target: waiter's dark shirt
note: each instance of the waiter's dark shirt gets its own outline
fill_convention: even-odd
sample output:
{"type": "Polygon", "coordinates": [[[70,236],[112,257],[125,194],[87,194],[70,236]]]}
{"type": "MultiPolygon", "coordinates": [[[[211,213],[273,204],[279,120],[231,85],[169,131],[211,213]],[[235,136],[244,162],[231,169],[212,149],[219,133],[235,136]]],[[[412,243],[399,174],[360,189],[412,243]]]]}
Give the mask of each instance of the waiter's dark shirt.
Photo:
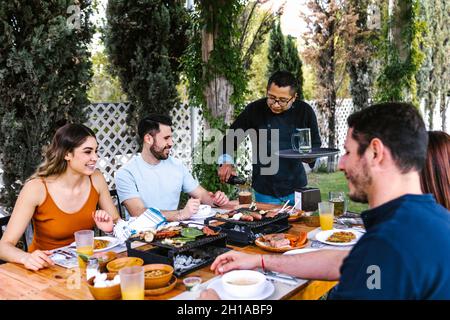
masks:
{"type": "MultiPolygon", "coordinates": [[[[320,147],[321,143],[316,116],[311,106],[303,101],[296,100],[288,110],[280,114],[274,114],[267,105],[267,98],[263,98],[249,104],[229,128],[234,130],[239,129],[245,130],[252,129],[256,129],[256,142],[252,138],[253,152],[253,157],[257,156],[256,161],[253,165],[252,182],[252,187],[258,192],[267,195],[278,197],[282,197],[293,193],[295,189],[303,187],[307,185],[307,177],[302,162],[298,159],[293,159],[279,158],[279,169],[277,173],[273,175],[261,175],[261,168],[266,167],[270,167],[270,164],[262,164],[258,148],[260,141],[260,134],[259,129],[268,129],[266,145],[266,156],[271,156],[275,157],[277,155],[270,155],[271,145],[273,143],[270,130],[279,129],[279,147],[275,150],[291,149],[291,135],[296,132],[296,128],[310,128],[311,132],[312,148],[320,147]]],[[[241,141],[239,141],[231,135],[228,134],[222,142],[224,153],[229,155],[233,155],[241,141]],[[226,144],[233,146],[233,150],[226,150],[226,144]]]]}

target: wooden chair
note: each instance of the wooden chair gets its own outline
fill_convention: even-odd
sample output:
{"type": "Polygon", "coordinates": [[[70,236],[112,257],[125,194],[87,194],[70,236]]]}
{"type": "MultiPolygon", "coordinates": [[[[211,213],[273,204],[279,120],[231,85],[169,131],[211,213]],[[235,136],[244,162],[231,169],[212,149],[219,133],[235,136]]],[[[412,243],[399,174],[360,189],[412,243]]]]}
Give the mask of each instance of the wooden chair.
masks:
{"type": "Polygon", "coordinates": [[[113,189],[114,190],[110,190],[110,194],[112,198],[116,203],[115,203],[118,209],[120,217],[124,220],[125,220],[125,213],[123,209],[118,195],[117,190],[113,189]]]}

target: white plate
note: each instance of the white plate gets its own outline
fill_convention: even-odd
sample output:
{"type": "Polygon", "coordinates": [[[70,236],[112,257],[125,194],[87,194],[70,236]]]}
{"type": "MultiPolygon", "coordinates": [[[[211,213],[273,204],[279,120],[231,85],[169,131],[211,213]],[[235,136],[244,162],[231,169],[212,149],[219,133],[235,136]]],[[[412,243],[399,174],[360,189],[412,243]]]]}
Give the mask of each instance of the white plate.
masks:
{"type": "Polygon", "coordinates": [[[274,293],[275,289],[274,285],[269,281],[266,281],[266,286],[261,294],[258,295],[253,297],[243,298],[233,296],[226,293],[224,289],[223,289],[221,277],[217,278],[218,279],[212,280],[210,284],[209,282],[207,289],[214,289],[223,301],[224,300],[263,300],[269,297],[274,293]]]}
{"type": "Polygon", "coordinates": [[[216,213],[212,211],[208,214],[204,215],[205,214],[199,215],[201,214],[195,214],[190,217],[190,219],[195,220],[203,220],[210,217],[214,216],[216,213]]]}
{"type": "Polygon", "coordinates": [[[359,232],[353,230],[343,229],[334,229],[330,230],[322,231],[316,234],[316,240],[329,245],[338,246],[348,246],[353,245],[357,243],[359,239],[363,234],[359,232]],[[338,243],[326,241],[326,239],[334,233],[337,232],[343,232],[341,231],[349,232],[353,233],[356,237],[353,241],[344,243],[338,243]]]}
{"type": "Polygon", "coordinates": [[[302,249],[297,249],[288,251],[282,254],[285,255],[290,255],[306,253],[320,250],[317,248],[300,248],[302,249]]]}
{"type": "MultiPolygon", "coordinates": [[[[108,246],[102,249],[98,249],[94,250],[94,253],[105,251],[106,251],[120,244],[120,242],[118,238],[107,236],[102,236],[98,237],[94,237],[94,239],[102,240],[106,240],[110,242],[109,243],[108,246]]],[[[75,247],[76,249],[76,242],[73,242],[70,246],[71,247],[75,247]]]]}

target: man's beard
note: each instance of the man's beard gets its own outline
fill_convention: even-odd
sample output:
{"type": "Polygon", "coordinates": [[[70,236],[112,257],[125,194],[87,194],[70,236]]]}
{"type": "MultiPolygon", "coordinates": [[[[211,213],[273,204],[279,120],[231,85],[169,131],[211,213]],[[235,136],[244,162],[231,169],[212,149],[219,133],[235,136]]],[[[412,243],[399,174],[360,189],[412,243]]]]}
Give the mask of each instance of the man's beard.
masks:
{"type": "Polygon", "coordinates": [[[165,154],[164,151],[167,149],[171,149],[166,147],[167,148],[159,149],[159,150],[155,147],[157,146],[151,146],[150,149],[150,151],[154,157],[158,160],[165,160],[168,158],[169,154],[170,153],[165,154]]]}
{"type": "Polygon", "coordinates": [[[368,199],[367,190],[372,183],[372,177],[368,175],[367,164],[365,161],[362,164],[361,170],[352,174],[350,173],[346,175],[347,180],[353,184],[354,189],[352,193],[349,193],[349,197],[352,201],[362,203],[368,203],[368,199]]]}

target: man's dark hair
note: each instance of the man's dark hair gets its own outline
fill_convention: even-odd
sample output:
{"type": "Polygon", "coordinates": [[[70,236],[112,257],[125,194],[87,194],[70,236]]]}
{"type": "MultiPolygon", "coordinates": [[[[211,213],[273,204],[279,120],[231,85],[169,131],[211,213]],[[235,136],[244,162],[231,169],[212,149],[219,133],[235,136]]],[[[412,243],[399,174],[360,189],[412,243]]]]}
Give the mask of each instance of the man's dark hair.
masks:
{"type": "Polygon", "coordinates": [[[278,71],[274,73],[273,73],[269,79],[267,84],[267,88],[268,90],[272,83],[278,86],[279,87],[285,87],[290,86],[293,92],[293,93],[298,92],[298,89],[299,83],[295,76],[290,72],[286,71],[278,71]]]}
{"type": "Polygon", "coordinates": [[[157,114],[150,114],[144,118],[139,122],[138,127],[138,134],[140,139],[143,140],[144,136],[147,134],[149,134],[153,136],[159,132],[160,130],[160,124],[170,126],[172,125],[172,121],[170,117],[165,115],[157,114]]]}
{"type": "Polygon", "coordinates": [[[395,162],[403,174],[414,168],[418,171],[422,169],[425,163],[427,151],[428,137],[424,122],[416,107],[407,103],[391,102],[389,103],[383,103],[374,105],[350,115],[347,121],[349,127],[353,129],[352,138],[358,142],[358,153],[360,157],[363,154],[372,140],[377,137],[389,148],[395,162]]]}

